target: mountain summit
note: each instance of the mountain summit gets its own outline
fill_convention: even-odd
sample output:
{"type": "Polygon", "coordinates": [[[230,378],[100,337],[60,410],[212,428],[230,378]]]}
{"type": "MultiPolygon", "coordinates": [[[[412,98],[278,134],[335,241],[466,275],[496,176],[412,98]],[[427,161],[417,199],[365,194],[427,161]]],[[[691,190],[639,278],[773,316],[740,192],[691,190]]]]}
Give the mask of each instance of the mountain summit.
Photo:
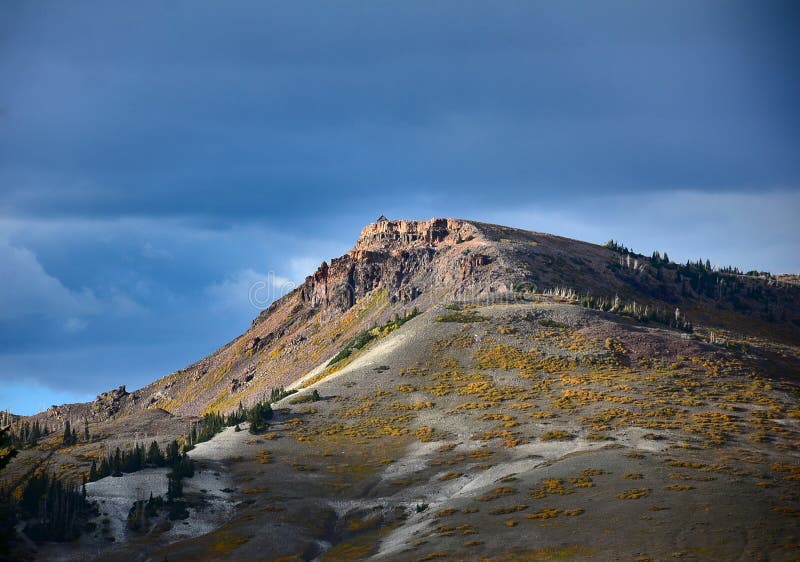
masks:
{"type": "Polygon", "coordinates": [[[772,330],[784,341],[800,341],[800,292],[795,285],[713,269],[705,264],[682,265],[637,254],[616,245],[601,246],[547,234],[458,219],[390,220],[383,218],[364,227],[353,248],[344,255],[324,263],[297,288],[260,313],[247,332],[205,358],[130,395],[125,408],[161,408],[175,414],[192,414],[234,408],[239,402],[250,403],[262,398],[271,388],[288,385],[334,356],[346,342],[365,330],[413,309],[424,311],[433,306],[453,302],[516,301],[543,292],[559,292],[585,304],[651,320],[658,314],[662,320],[675,317],[700,324],[703,330],[733,328],[755,333],[772,330]]]}

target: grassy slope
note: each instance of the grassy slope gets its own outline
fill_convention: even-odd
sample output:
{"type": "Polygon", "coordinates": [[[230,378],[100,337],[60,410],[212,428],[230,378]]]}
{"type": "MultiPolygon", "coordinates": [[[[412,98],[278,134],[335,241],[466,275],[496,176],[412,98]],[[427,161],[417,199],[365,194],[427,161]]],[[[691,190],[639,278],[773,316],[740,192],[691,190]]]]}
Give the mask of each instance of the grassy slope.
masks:
{"type": "MultiPolygon", "coordinates": [[[[245,505],[231,522],[199,540],[173,545],[162,552],[169,557],[200,556],[246,560],[322,553],[323,560],[350,560],[382,553],[390,559],[521,559],[691,556],[706,559],[725,559],[739,555],[790,558],[797,538],[798,422],[798,385],[794,382],[769,380],[757,367],[757,360],[741,359],[722,348],[687,339],[678,333],[619,324],[612,318],[564,304],[493,305],[476,311],[488,320],[466,324],[435,322],[442,310],[422,315],[388,337],[402,339],[402,344],[371,356],[368,348],[356,368],[344,369],[316,384],[323,401],[285,407],[267,436],[241,445],[241,454],[229,463],[245,505]]],[[[798,373],[796,354],[791,367],[798,373]]]]}

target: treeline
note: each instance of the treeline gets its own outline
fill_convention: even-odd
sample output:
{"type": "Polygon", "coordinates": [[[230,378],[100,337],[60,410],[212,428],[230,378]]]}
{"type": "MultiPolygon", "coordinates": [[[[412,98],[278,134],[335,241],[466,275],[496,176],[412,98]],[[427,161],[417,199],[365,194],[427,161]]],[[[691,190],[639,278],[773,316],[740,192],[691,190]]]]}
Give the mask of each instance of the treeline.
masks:
{"type": "MultiPolygon", "coordinates": [[[[4,522],[13,526],[18,521],[25,521],[24,534],[36,542],[49,541],[69,541],[78,537],[90,516],[96,514],[96,508],[86,500],[86,477],[81,488],[44,473],[37,473],[28,480],[17,504],[10,503],[4,522]]],[[[118,448],[102,460],[99,469],[94,461],[90,470],[89,481],[97,480],[106,476],[121,476],[126,472],[133,472],[148,467],[169,467],[166,502],[161,498],[152,498],[147,507],[150,511],[165,506],[169,508],[171,519],[188,517],[185,503],[180,500],[183,495],[183,479],[193,477],[195,468],[193,461],[181,450],[178,441],[174,440],[168,444],[163,452],[155,440],[145,452],[144,446],[138,444],[127,451],[122,451],[118,448]]]]}
{"type": "MultiPolygon", "coordinates": [[[[120,476],[147,468],[169,467],[166,499],[157,497],[135,503],[129,516],[129,524],[154,515],[163,507],[169,508],[169,518],[176,519],[189,517],[185,502],[181,501],[183,494],[183,479],[193,477],[195,469],[194,463],[186,454],[194,445],[210,439],[224,428],[248,422],[252,433],[264,431],[267,423],[273,416],[272,403],[294,393],[281,388],[272,388],[268,398],[246,408],[241,404],[230,414],[208,413],[197,423],[193,425],[188,435],[171,441],[163,449],[156,440],[147,446],[139,442],[126,449],[118,447],[108,453],[98,462],[94,459],[81,487],[44,473],[37,473],[26,482],[20,501],[15,503],[8,493],[3,493],[3,501],[0,505],[0,554],[5,554],[4,545],[8,545],[18,521],[26,521],[25,534],[36,542],[46,540],[67,541],[77,537],[95,508],[86,501],[86,483],[110,476],[120,476]]],[[[9,427],[0,428],[0,469],[16,454],[13,442],[33,444],[48,431],[37,422],[23,422],[14,433],[9,427]]],[[[77,430],[67,421],[64,426],[63,444],[75,444],[80,439],[77,430]]],[[[83,439],[89,440],[88,422],[84,421],[83,439]]]]}
{"type": "Polygon", "coordinates": [[[148,467],[162,467],[166,466],[173,467],[185,459],[185,452],[182,451],[176,439],[167,444],[163,453],[157,441],[153,441],[147,449],[143,444],[138,443],[126,450],[121,450],[118,446],[113,453],[109,452],[101,461],[99,467],[93,459],[88,478],[90,482],[109,476],[119,477],[126,473],[132,473],[148,467]]]}
{"type": "Polygon", "coordinates": [[[625,316],[644,322],[654,322],[666,325],[673,328],[688,332],[693,332],[693,325],[686,318],[677,307],[671,310],[648,304],[642,305],[632,300],[624,300],[617,295],[613,297],[598,296],[590,294],[580,295],[573,289],[566,287],[555,287],[545,291],[543,295],[576,301],[583,307],[613,313],[620,316],[625,316]]]}
{"type": "MultiPolygon", "coordinates": [[[[20,448],[29,448],[37,445],[41,438],[52,433],[46,422],[43,424],[37,419],[32,422],[26,420],[10,426],[9,431],[9,436],[14,446],[20,448]]],[[[68,419],[64,424],[62,439],[62,444],[66,446],[76,445],[79,441],[79,434],[68,419]]],[[[83,427],[80,437],[87,443],[90,439],[88,420],[84,418],[83,427]]]]}
{"type": "Polygon", "coordinates": [[[86,499],[85,483],[80,488],[74,484],[64,481],[43,471],[33,475],[28,481],[16,508],[15,518],[27,521],[24,531],[27,536],[36,542],[49,541],[69,541],[78,537],[86,521],[94,512],[94,508],[86,499]]]}
{"type": "Polygon", "coordinates": [[[38,419],[31,423],[27,420],[19,423],[8,428],[8,437],[12,445],[18,448],[23,448],[32,447],[36,445],[41,437],[48,435],[50,431],[46,423],[43,426],[38,419]]]}
{"type": "MultiPolygon", "coordinates": [[[[698,259],[697,261],[687,260],[685,264],[673,262],[669,257],[667,252],[662,253],[656,250],[652,254],[650,258],[650,263],[655,267],[669,267],[675,269],[683,268],[696,271],[700,269],[711,272],[715,272],[732,275],[746,276],[771,280],[775,280],[775,276],[771,272],[760,270],[749,270],[745,272],[735,266],[713,266],[709,259],[698,259]]],[[[645,256],[627,247],[622,243],[611,239],[603,245],[605,247],[623,255],[628,255],[639,258],[644,258],[645,256]]]]}
{"type": "Polygon", "coordinates": [[[264,431],[267,423],[273,416],[271,404],[297,392],[296,390],[287,391],[282,387],[271,389],[269,399],[262,400],[250,407],[245,408],[240,401],[237,409],[230,413],[226,414],[216,412],[206,413],[200,421],[193,425],[187,439],[187,451],[198,444],[207,441],[227,427],[236,427],[245,422],[249,423],[249,431],[254,434],[264,431]]]}
{"type": "Polygon", "coordinates": [[[633,255],[643,257],[632,250],[628,248],[623,244],[612,239],[602,245],[603,246],[616,252],[620,253],[624,255],[633,255]]]}
{"type": "MultiPolygon", "coordinates": [[[[74,445],[78,443],[78,435],[76,430],[71,425],[69,419],[65,423],[63,432],[62,441],[63,445],[68,446],[74,445]]],[[[83,439],[87,443],[90,439],[90,435],[88,423],[88,419],[84,418],[83,439]]]]}
{"type": "Polygon", "coordinates": [[[117,477],[149,467],[167,467],[184,475],[189,471],[188,464],[190,460],[185,456],[195,445],[207,441],[227,427],[236,426],[245,422],[249,422],[251,434],[264,431],[267,423],[274,415],[270,404],[296,392],[288,391],[281,387],[271,389],[269,400],[260,401],[254,405],[246,408],[240,403],[237,409],[228,414],[214,412],[206,413],[197,423],[193,424],[189,433],[183,439],[183,445],[176,439],[167,444],[163,451],[157,441],[152,441],[148,448],[143,443],[137,443],[125,450],[117,446],[113,452],[109,451],[99,464],[93,460],[89,473],[88,480],[95,481],[108,476],[117,477]]]}
{"type": "Polygon", "coordinates": [[[693,325],[686,318],[677,306],[673,311],[648,304],[642,305],[634,301],[626,301],[617,296],[613,298],[593,296],[588,294],[577,299],[582,307],[609,312],[622,316],[630,317],[643,322],[654,322],[666,325],[672,328],[688,332],[693,332],[693,325]]]}
{"type": "Polygon", "coordinates": [[[128,528],[137,532],[145,532],[149,529],[151,519],[157,516],[161,509],[167,509],[169,519],[186,519],[189,515],[186,504],[181,500],[183,493],[183,478],[191,478],[194,474],[194,462],[185,454],[197,444],[207,441],[227,427],[235,426],[237,430],[240,423],[249,422],[251,433],[258,433],[265,430],[267,423],[274,415],[270,404],[296,392],[279,387],[271,389],[269,400],[262,400],[247,409],[240,403],[237,409],[227,414],[215,412],[206,413],[197,423],[193,424],[189,434],[185,437],[183,451],[176,440],[167,445],[163,454],[155,440],[145,453],[143,446],[136,446],[127,453],[122,453],[118,449],[103,462],[97,475],[102,478],[108,470],[124,472],[133,471],[146,466],[169,466],[166,500],[160,496],[150,497],[147,501],[141,500],[135,502],[129,511],[127,523],[128,528]]]}
{"type": "MultiPolygon", "coordinates": [[[[671,289],[667,283],[661,283],[657,288],[649,288],[641,284],[637,285],[638,289],[649,293],[657,299],[676,303],[677,298],[705,297],[720,302],[728,303],[736,311],[748,314],[758,314],[768,321],[787,321],[786,304],[777,293],[767,288],[782,283],[768,271],[750,270],[746,272],[735,266],[713,266],[709,259],[688,260],[684,263],[673,262],[665,252],[654,251],[649,260],[653,275],[657,281],[674,281],[675,290],[671,289]],[[758,279],[764,283],[747,283],[746,278],[758,279]]],[[[644,256],[635,252],[619,242],[610,239],[604,246],[620,254],[619,264],[613,262],[607,266],[613,270],[622,269],[632,263],[635,270],[644,272],[644,256]],[[640,264],[639,270],[634,266],[640,264]]],[[[671,314],[661,315],[665,319],[671,318],[671,314]]]]}

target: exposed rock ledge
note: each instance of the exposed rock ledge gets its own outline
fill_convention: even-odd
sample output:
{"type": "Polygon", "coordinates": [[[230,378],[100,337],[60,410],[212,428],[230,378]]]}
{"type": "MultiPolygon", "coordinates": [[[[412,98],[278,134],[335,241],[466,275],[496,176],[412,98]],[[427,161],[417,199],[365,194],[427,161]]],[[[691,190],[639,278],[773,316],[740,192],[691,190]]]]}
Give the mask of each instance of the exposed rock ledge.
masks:
{"type": "Polygon", "coordinates": [[[408,220],[387,220],[383,219],[365,226],[352,252],[369,249],[385,248],[398,242],[405,245],[423,245],[454,244],[476,237],[478,232],[474,225],[463,220],[436,218],[424,221],[408,220]]]}

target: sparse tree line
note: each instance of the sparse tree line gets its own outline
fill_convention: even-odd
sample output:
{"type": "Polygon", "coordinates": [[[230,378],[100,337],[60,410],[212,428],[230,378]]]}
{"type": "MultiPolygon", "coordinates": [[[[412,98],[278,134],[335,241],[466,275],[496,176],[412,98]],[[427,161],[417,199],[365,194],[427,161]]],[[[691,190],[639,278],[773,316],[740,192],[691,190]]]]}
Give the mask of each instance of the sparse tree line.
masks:
{"type": "MultiPolygon", "coordinates": [[[[709,259],[693,261],[689,260],[684,264],[680,264],[672,261],[666,252],[662,253],[656,250],[650,257],[650,264],[655,267],[668,267],[674,269],[678,268],[699,269],[731,275],[751,277],[769,280],[770,282],[779,283],[778,279],[771,273],[767,271],[751,270],[744,272],[736,266],[713,266],[709,259]]],[[[634,259],[643,260],[645,256],[628,248],[623,244],[612,239],[605,243],[603,246],[624,256],[628,256],[634,259]]]]}
{"type": "MultiPolygon", "coordinates": [[[[743,273],[738,267],[730,266],[723,267],[713,266],[709,259],[693,261],[689,260],[684,264],[673,262],[665,252],[654,251],[649,260],[655,279],[663,282],[671,277],[677,287],[676,292],[662,285],[654,296],[662,300],[673,301],[679,295],[683,298],[702,296],[720,302],[729,303],[733,309],[743,313],[758,314],[770,321],[787,321],[786,312],[775,293],[764,289],[768,286],[784,286],[769,272],[753,270],[743,273]],[[747,278],[762,280],[767,283],[746,282],[747,278]],[[666,275],[665,271],[673,272],[666,275]]],[[[630,269],[636,272],[644,271],[645,256],[636,253],[619,242],[610,239],[604,246],[620,254],[619,263],[609,264],[609,268],[623,270],[630,269]]],[[[646,287],[638,287],[644,291],[646,287]]]]}
{"type": "Polygon", "coordinates": [[[94,514],[95,509],[86,499],[85,480],[81,487],[44,472],[33,474],[24,489],[20,500],[16,506],[15,519],[27,521],[24,532],[31,539],[37,542],[47,541],[68,541],[77,538],[89,517],[94,514]]]}
{"type": "MultiPolygon", "coordinates": [[[[64,425],[62,440],[63,446],[71,446],[78,443],[78,434],[75,428],[71,426],[70,420],[67,420],[64,425]]],[[[89,430],[88,419],[84,418],[83,439],[84,443],[90,441],[90,434],[89,430]]]]}
{"type": "MultiPolygon", "coordinates": [[[[150,467],[170,467],[173,473],[178,474],[177,481],[192,474],[191,461],[186,455],[195,445],[209,440],[215,435],[227,427],[236,426],[245,422],[249,422],[251,434],[266,430],[266,423],[274,416],[270,403],[296,392],[280,388],[271,390],[270,399],[261,401],[246,409],[240,402],[237,409],[228,414],[213,412],[207,413],[197,422],[192,424],[188,434],[167,444],[163,452],[157,441],[152,441],[147,449],[143,443],[137,443],[127,449],[116,448],[113,452],[109,450],[99,465],[93,460],[89,474],[89,481],[94,481],[109,476],[118,476],[150,467]]],[[[175,489],[179,490],[179,482],[175,482],[175,489]]]]}
{"type": "MultiPolygon", "coordinates": [[[[8,436],[13,446],[21,449],[35,447],[41,438],[51,434],[53,432],[46,422],[42,423],[37,419],[32,422],[28,420],[21,421],[15,424],[10,424],[10,415],[5,411],[4,416],[7,423],[1,425],[8,426],[8,436]]],[[[88,419],[84,418],[83,423],[83,428],[80,435],[69,419],[63,424],[62,443],[65,446],[71,446],[77,444],[81,439],[85,442],[89,442],[91,438],[89,428],[88,419]]]]}
{"type": "Polygon", "coordinates": [[[181,501],[183,494],[183,478],[191,478],[194,474],[194,464],[185,454],[196,445],[207,441],[227,427],[235,427],[239,430],[239,424],[247,422],[251,433],[258,433],[265,430],[267,422],[273,417],[271,404],[297,391],[287,391],[281,387],[271,389],[269,399],[260,401],[246,409],[241,402],[236,410],[227,414],[212,412],[207,413],[196,423],[192,425],[190,430],[183,440],[184,444],[182,453],[177,441],[170,442],[163,455],[156,441],[152,442],[146,454],[143,447],[136,446],[129,454],[120,453],[119,449],[100,466],[99,477],[105,471],[119,467],[122,472],[127,472],[126,467],[135,469],[144,458],[144,463],[153,466],[170,466],[166,500],[160,496],[152,496],[147,500],[135,501],[129,512],[127,522],[128,529],[138,532],[146,532],[150,527],[150,520],[158,515],[161,510],[166,508],[170,519],[183,519],[189,516],[185,502],[181,501]]]}
{"type": "Polygon", "coordinates": [[[272,388],[268,399],[262,399],[252,406],[246,407],[240,402],[237,409],[227,414],[216,412],[205,413],[200,421],[192,425],[186,440],[188,450],[200,443],[207,441],[227,427],[236,427],[238,432],[239,424],[247,422],[249,426],[249,431],[254,434],[264,431],[268,422],[272,419],[273,415],[271,404],[279,401],[285,397],[298,392],[294,390],[286,391],[284,387],[272,388]]]}
{"type": "Polygon", "coordinates": [[[8,436],[12,445],[21,449],[35,446],[42,437],[51,433],[47,423],[41,424],[37,419],[32,423],[27,420],[8,426],[8,436]]]}
{"type": "MultiPolygon", "coordinates": [[[[11,555],[11,543],[16,533],[15,527],[19,521],[26,521],[25,534],[31,539],[38,541],[48,540],[55,541],[72,540],[79,535],[87,520],[94,512],[93,506],[86,501],[85,478],[80,488],[73,482],[64,480],[43,471],[37,471],[28,480],[18,499],[12,495],[12,490],[0,490],[0,557],[11,555]]],[[[17,452],[13,445],[13,439],[8,427],[1,427],[0,432],[0,471],[4,468],[17,452]]],[[[32,433],[36,423],[28,427],[32,433]]]]}
{"type": "MultiPolygon", "coordinates": [[[[15,501],[10,490],[0,490],[0,555],[7,555],[17,522],[26,521],[25,533],[29,538],[38,542],[47,540],[66,541],[75,539],[86,528],[88,519],[96,513],[96,508],[86,500],[86,483],[110,476],[121,476],[150,467],[169,467],[166,498],[151,496],[149,500],[135,502],[128,516],[128,527],[134,530],[147,529],[146,521],[165,507],[171,520],[188,517],[187,505],[181,499],[183,495],[183,479],[194,476],[194,463],[186,454],[194,445],[210,439],[225,428],[248,422],[252,433],[262,432],[274,414],[270,404],[296,392],[279,387],[271,389],[268,398],[246,408],[240,403],[237,409],[227,415],[214,412],[205,414],[201,420],[193,425],[186,436],[170,441],[163,449],[155,439],[147,447],[139,442],[125,449],[118,447],[109,451],[98,461],[93,459],[88,475],[84,476],[81,486],[39,470],[26,482],[19,500],[15,501]]],[[[50,431],[36,420],[32,423],[26,421],[13,428],[0,426],[0,470],[16,455],[15,443],[31,446],[50,431]]],[[[70,422],[65,421],[62,439],[63,445],[73,445],[79,442],[79,434],[70,422]]],[[[88,421],[84,420],[83,440],[90,441],[88,421]]]]}
{"type": "Polygon", "coordinates": [[[187,513],[185,506],[180,500],[183,494],[182,479],[194,476],[194,462],[183,452],[176,439],[165,446],[164,452],[154,440],[147,449],[140,443],[125,451],[118,447],[101,460],[99,468],[96,461],[92,462],[88,478],[83,476],[81,486],[43,471],[38,471],[27,481],[18,502],[7,490],[2,494],[3,504],[0,510],[0,525],[6,532],[0,534],[0,553],[4,552],[13,536],[14,525],[20,521],[25,521],[24,532],[27,537],[37,542],[50,541],[69,541],[78,537],[87,527],[88,520],[97,513],[96,506],[87,501],[86,483],[110,476],[118,476],[150,467],[169,467],[167,494],[167,499],[151,498],[148,509],[168,507],[173,518],[187,513]]]}
{"type": "Polygon", "coordinates": [[[556,287],[545,291],[543,295],[576,301],[583,307],[612,313],[622,316],[630,317],[643,322],[657,322],[687,332],[693,332],[692,323],[688,321],[678,307],[671,310],[648,304],[642,305],[632,300],[628,301],[616,295],[612,298],[587,294],[581,296],[573,289],[565,287],[556,287]]]}
{"type": "Polygon", "coordinates": [[[648,304],[642,305],[634,301],[626,301],[617,296],[612,299],[605,297],[598,297],[588,294],[579,299],[580,305],[584,307],[613,313],[622,316],[630,317],[643,322],[654,322],[666,325],[672,328],[691,333],[693,329],[692,323],[687,320],[685,316],[677,306],[672,310],[648,304]]]}
{"type": "Polygon", "coordinates": [[[124,451],[117,447],[113,452],[109,451],[101,460],[98,467],[97,461],[93,459],[88,478],[89,482],[94,481],[110,476],[119,477],[126,473],[132,473],[150,467],[174,467],[188,460],[178,441],[174,440],[167,444],[163,452],[157,441],[153,440],[147,450],[144,444],[138,443],[124,451]]]}

